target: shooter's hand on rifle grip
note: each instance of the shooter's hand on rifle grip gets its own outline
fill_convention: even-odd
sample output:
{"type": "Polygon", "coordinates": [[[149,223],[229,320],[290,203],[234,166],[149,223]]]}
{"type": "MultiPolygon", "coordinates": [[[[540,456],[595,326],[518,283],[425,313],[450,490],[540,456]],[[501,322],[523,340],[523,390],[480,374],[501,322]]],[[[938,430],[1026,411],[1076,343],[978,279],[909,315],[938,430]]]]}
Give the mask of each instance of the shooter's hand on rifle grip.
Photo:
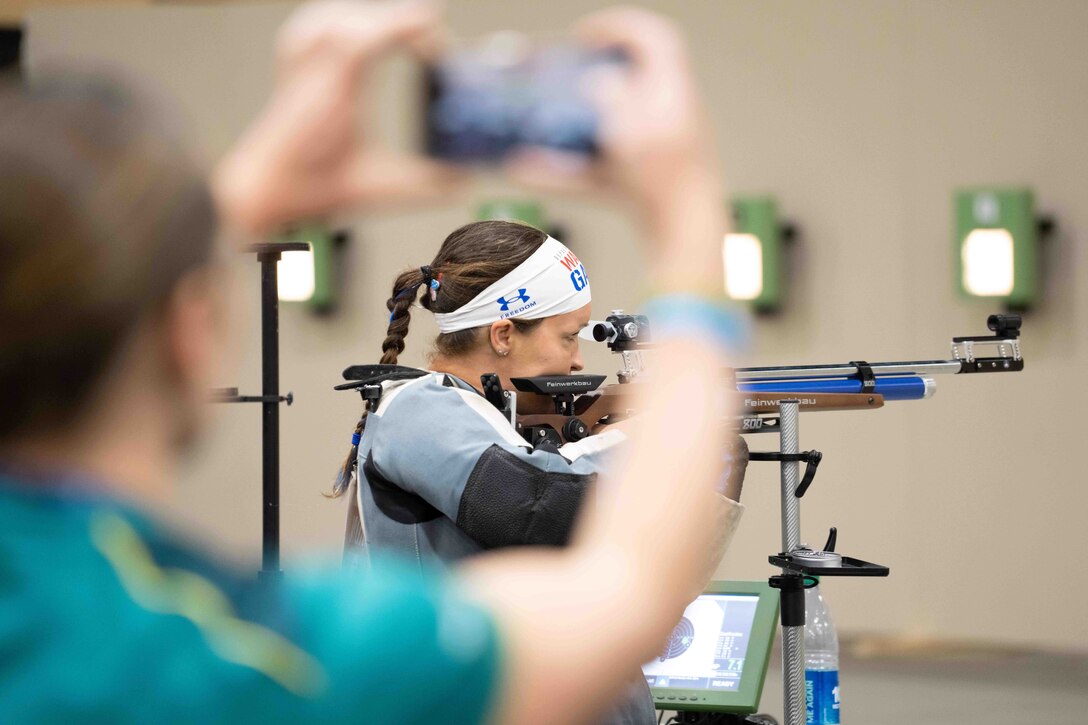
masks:
{"type": "Polygon", "coordinates": [[[726,446],[723,456],[725,466],[719,488],[719,492],[726,497],[739,502],[741,496],[744,478],[749,460],[749,449],[746,441],[741,435],[736,435],[726,446]]]}

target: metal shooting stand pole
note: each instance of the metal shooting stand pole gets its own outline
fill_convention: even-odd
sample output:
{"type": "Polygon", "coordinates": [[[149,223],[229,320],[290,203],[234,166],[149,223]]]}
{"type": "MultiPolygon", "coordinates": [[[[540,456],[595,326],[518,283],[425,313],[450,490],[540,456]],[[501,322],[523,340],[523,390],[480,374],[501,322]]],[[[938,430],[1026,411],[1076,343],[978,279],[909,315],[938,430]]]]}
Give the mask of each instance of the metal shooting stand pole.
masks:
{"type": "MultiPolygon", "coordinates": [[[[782,653],[784,717],[785,725],[806,725],[806,703],[804,661],[804,635],[805,615],[804,580],[802,576],[783,567],[781,577],[774,578],[781,592],[782,653]]],[[[781,496],[782,552],[792,552],[800,548],[800,501],[796,494],[799,484],[799,460],[785,458],[799,453],[798,418],[800,400],[790,399],[780,403],[780,452],[784,455],[781,464],[781,496]]]]}
{"type": "Polygon", "coordinates": [[[214,398],[215,402],[260,402],[262,407],[262,566],[258,573],[260,581],[275,582],[283,576],[280,567],[279,404],[292,405],[293,394],[279,395],[278,284],[278,263],[283,252],[309,250],[307,243],[268,243],[250,246],[249,251],[255,252],[261,267],[262,388],[260,396],[239,396],[237,387],[217,390],[214,398]]]}

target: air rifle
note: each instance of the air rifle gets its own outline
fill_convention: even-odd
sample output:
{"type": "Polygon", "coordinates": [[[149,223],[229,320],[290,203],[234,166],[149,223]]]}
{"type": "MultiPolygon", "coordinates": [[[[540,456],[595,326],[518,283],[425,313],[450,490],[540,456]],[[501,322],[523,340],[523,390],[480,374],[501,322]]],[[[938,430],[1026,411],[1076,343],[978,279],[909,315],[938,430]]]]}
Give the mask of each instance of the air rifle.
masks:
{"type": "MultiPolygon", "coordinates": [[[[799,400],[799,412],[865,410],[883,407],[884,402],[930,398],[937,390],[933,375],[1014,372],[1024,370],[1019,341],[1022,320],[1018,314],[994,314],[986,322],[993,335],[956,337],[952,341],[952,359],[872,363],[858,360],[840,364],[734,368],[725,373],[742,398],[741,414],[735,420],[741,433],[778,431],[781,400],[799,400]]],[[[620,383],[603,386],[605,375],[542,376],[510,380],[518,392],[551,397],[554,413],[511,416],[519,432],[534,445],[547,441],[555,445],[576,441],[605,430],[607,426],[633,414],[633,394],[639,385],[649,384],[643,352],[654,347],[650,322],[644,315],[627,315],[617,309],[604,321],[590,323],[584,335],[607,345],[611,351],[622,356],[624,367],[616,374],[620,383]]],[[[504,395],[496,379],[484,376],[485,393],[499,408],[511,412],[513,395],[504,395]]]]}

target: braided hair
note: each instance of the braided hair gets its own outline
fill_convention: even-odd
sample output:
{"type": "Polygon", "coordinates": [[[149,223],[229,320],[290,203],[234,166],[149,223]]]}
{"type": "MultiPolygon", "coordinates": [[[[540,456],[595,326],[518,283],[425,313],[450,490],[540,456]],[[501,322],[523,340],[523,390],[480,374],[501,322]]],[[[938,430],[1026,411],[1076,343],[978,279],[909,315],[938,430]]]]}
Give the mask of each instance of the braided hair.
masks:
{"type": "Polygon", "coordinates": [[[386,301],[386,306],[390,313],[387,335],[382,344],[381,364],[396,364],[399,354],[406,348],[404,339],[408,332],[410,321],[410,308],[416,301],[419,288],[424,286],[428,291],[424,299],[429,299],[431,293],[436,291],[430,286],[436,282],[441,286],[441,278],[436,278],[432,268],[426,265],[416,270],[411,270],[401,273],[394,282],[393,295],[386,301]]]}

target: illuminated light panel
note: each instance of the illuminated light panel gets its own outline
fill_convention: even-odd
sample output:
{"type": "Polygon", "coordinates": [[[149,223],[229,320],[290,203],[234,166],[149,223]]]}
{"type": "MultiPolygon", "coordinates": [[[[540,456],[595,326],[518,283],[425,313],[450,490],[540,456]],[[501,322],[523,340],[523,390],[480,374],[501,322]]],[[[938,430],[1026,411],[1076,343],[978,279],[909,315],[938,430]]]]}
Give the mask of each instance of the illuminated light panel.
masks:
{"type": "Polygon", "coordinates": [[[968,234],[962,245],[962,281],[964,289],[973,296],[1006,297],[1012,293],[1015,279],[1014,270],[1014,244],[1012,236],[1007,229],[975,229],[968,234]]]}
{"type": "Polygon", "coordinates": [[[278,264],[278,295],[280,300],[300,302],[310,300],[314,295],[316,286],[315,275],[314,255],[312,249],[307,251],[292,251],[283,253],[278,264]]]}
{"type": "Polygon", "coordinates": [[[727,295],[734,300],[750,301],[759,297],[763,291],[763,252],[761,240],[753,234],[726,234],[723,245],[723,256],[727,295]]]}

